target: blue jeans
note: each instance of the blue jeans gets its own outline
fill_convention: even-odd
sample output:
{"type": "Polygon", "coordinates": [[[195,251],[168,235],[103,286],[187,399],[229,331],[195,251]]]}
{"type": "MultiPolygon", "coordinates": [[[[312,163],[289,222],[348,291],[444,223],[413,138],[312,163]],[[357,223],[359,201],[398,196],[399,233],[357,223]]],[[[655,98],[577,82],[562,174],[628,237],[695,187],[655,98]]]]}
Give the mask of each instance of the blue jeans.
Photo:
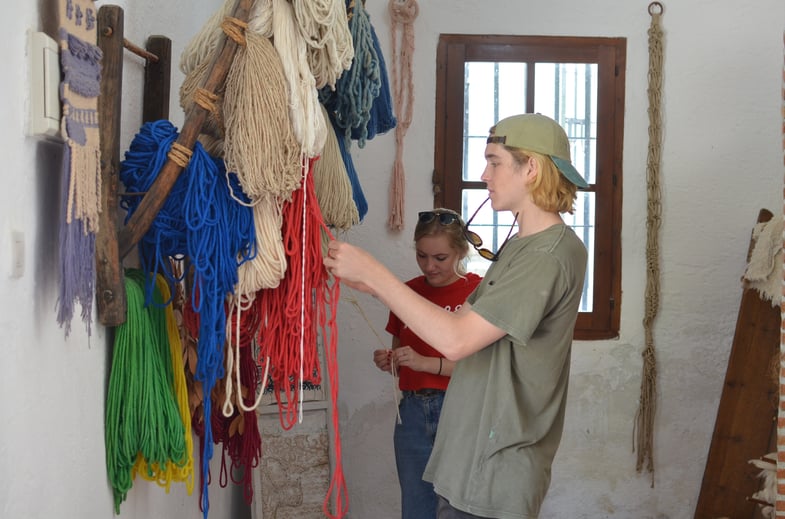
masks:
{"type": "Polygon", "coordinates": [[[432,450],[444,397],[443,391],[428,395],[416,394],[410,391],[403,391],[404,396],[398,405],[402,423],[396,423],[394,434],[394,444],[398,476],[401,489],[402,519],[436,519],[437,499],[431,483],[421,480],[424,470],[432,450]]]}

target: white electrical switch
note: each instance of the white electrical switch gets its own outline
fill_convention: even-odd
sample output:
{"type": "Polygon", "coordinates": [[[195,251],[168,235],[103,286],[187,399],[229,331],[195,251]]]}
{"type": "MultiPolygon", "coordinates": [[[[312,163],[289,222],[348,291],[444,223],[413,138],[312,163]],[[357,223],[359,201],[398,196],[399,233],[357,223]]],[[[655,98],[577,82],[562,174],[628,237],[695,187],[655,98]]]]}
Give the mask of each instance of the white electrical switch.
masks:
{"type": "Polygon", "coordinates": [[[56,41],[42,32],[28,31],[28,55],[30,75],[30,97],[28,134],[32,136],[55,137],[60,137],[60,123],[61,113],[59,93],[60,77],[59,49],[56,41]]]}
{"type": "Polygon", "coordinates": [[[24,275],[25,253],[24,233],[20,231],[13,231],[11,234],[11,242],[12,240],[11,249],[12,254],[11,261],[11,278],[20,278],[24,275]]]}

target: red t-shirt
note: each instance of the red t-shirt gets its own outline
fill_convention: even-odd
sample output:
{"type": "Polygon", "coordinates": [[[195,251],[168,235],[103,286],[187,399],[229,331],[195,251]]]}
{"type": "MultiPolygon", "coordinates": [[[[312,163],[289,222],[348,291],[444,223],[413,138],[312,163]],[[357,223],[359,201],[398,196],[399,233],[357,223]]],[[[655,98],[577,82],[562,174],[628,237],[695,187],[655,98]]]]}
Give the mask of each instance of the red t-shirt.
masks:
{"type": "MultiPolygon", "coordinates": [[[[463,304],[468,296],[480,282],[482,278],[474,273],[467,273],[464,278],[460,278],[449,285],[442,287],[434,287],[427,284],[423,275],[409,280],[406,284],[416,292],[430,301],[452,312],[457,311],[463,304]]],[[[409,346],[419,354],[428,357],[443,357],[443,355],[422,340],[416,335],[390,311],[386,331],[399,338],[401,346],[409,346]]],[[[399,386],[401,390],[415,390],[427,388],[434,389],[446,389],[449,381],[449,376],[440,376],[430,373],[415,371],[406,367],[401,367],[398,373],[399,377],[399,386]]]]}

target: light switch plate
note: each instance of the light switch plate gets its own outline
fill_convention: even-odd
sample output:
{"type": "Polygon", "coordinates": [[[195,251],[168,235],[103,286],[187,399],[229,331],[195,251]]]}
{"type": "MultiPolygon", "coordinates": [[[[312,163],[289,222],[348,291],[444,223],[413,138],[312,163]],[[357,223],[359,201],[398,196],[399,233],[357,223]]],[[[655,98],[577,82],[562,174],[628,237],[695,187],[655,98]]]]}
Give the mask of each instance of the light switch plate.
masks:
{"type": "Polygon", "coordinates": [[[30,93],[28,135],[52,138],[60,138],[60,128],[61,110],[59,88],[61,80],[59,58],[59,48],[56,41],[44,33],[30,30],[28,34],[28,55],[30,75],[30,93]]]}

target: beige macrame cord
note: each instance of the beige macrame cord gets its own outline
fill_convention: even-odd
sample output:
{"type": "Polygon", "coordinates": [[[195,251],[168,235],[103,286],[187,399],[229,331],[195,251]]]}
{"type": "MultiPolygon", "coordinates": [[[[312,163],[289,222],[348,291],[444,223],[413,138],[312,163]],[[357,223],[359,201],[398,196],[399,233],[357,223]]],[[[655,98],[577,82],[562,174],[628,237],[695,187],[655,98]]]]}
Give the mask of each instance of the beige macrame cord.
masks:
{"type": "Polygon", "coordinates": [[[645,336],[645,348],[642,354],[643,360],[640,401],[635,423],[633,449],[637,448],[636,470],[640,472],[644,467],[651,475],[651,486],[654,486],[653,442],[654,422],[657,400],[656,389],[656,360],[653,329],[659,306],[660,273],[659,268],[659,231],[661,224],[661,191],[660,186],[661,118],[662,66],[663,57],[662,44],[663,35],[660,24],[663,7],[659,2],[652,2],[648,9],[652,18],[649,30],[649,85],[648,89],[649,109],[649,139],[647,163],[647,224],[645,313],[643,321],[645,336]]]}
{"type": "Polygon", "coordinates": [[[414,89],[412,67],[412,59],[414,52],[414,36],[413,23],[420,11],[416,0],[389,0],[389,11],[392,24],[391,32],[392,36],[392,61],[391,66],[394,102],[394,107],[397,113],[397,125],[395,129],[395,137],[396,149],[390,192],[390,211],[388,221],[388,227],[392,230],[401,230],[404,226],[404,210],[405,176],[403,161],[404,138],[412,120],[414,99],[414,89]],[[398,45],[398,32],[400,32],[401,47],[399,52],[398,45]]]}

